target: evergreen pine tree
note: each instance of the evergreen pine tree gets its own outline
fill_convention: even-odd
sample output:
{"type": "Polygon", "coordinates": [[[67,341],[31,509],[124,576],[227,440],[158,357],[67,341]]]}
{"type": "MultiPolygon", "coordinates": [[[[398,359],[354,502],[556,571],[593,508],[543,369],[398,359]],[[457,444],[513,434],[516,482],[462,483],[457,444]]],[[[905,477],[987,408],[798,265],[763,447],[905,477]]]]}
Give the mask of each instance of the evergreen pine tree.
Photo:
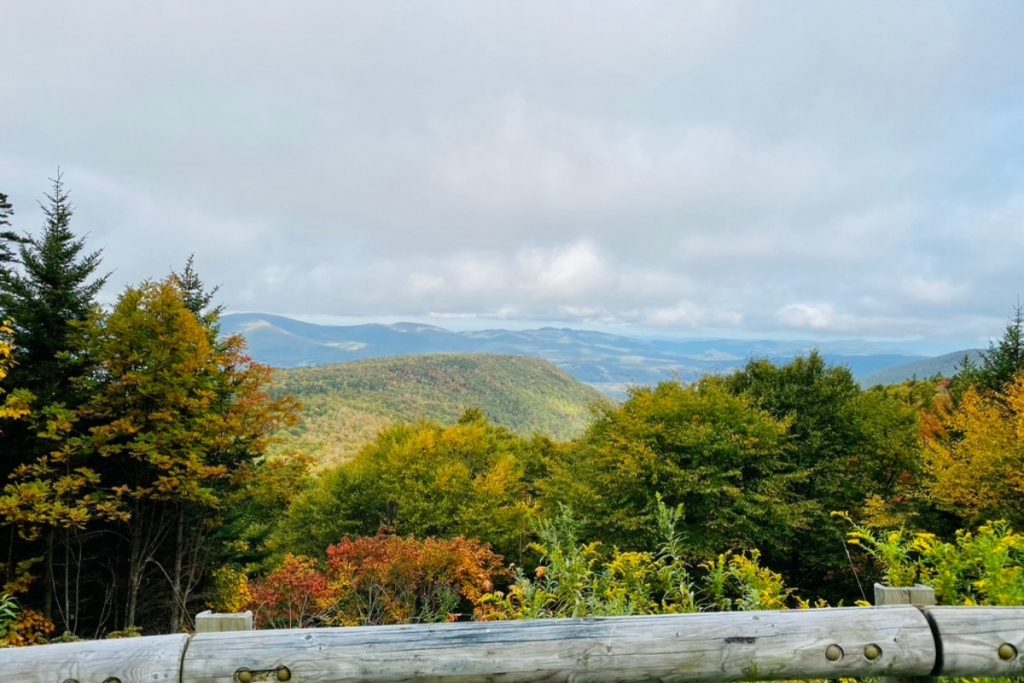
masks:
{"type": "Polygon", "coordinates": [[[984,388],[995,391],[1001,391],[1013,380],[1014,376],[1024,368],[1024,309],[1018,301],[1010,321],[998,343],[990,343],[989,349],[983,354],[981,367],[978,371],[979,382],[984,388]]]}
{"type": "MultiPolygon", "coordinates": [[[[7,481],[9,476],[23,467],[45,462],[54,449],[53,433],[60,421],[49,419],[59,414],[65,416],[81,402],[76,396],[75,382],[84,373],[82,349],[73,326],[93,316],[95,297],[107,278],[95,274],[100,262],[100,252],[84,253],[84,240],[75,236],[70,226],[73,209],[59,169],[45,204],[40,204],[46,218],[42,234],[23,241],[19,246],[16,267],[0,267],[0,320],[10,320],[13,367],[0,388],[33,398],[31,419],[19,421],[4,432],[3,457],[0,461],[0,480],[7,481]]],[[[52,614],[58,537],[54,526],[45,536],[42,549],[34,547],[31,537],[15,538],[14,520],[5,512],[10,538],[5,540],[10,560],[20,555],[38,555],[43,550],[45,575],[41,583],[43,612],[48,617],[52,614]],[[19,547],[23,541],[29,542],[29,547],[19,547]]],[[[7,580],[11,579],[13,562],[6,563],[7,580]]]]}
{"type": "Polygon", "coordinates": [[[0,319],[12,320],[15,367],[7,379],[7,385],[30,390],[43,405],[64,400],[74,373],[71,322],[87,320],[94,304],[95,297],[107,279],[106,275],[95,275],[101,260],[100,252],[84,253],[84,239],[76,237],[70,226],[73,209],[59,170],[45,204],[41,204],[46,220],[43,232],[20,246],[21,269],[0,271],[0,319]]]}
{"type": "Polygon", "coordinates": [[[178,286],[185,306],[207,327],[215,333],[220,331],[218,322],[223,311],[223,306],[219,305],[212,307],[210,305],[219,289],[219,285],[208,290],[194,267],[194,255],[189,255],[184,268],[181,272],[173,272],[171,276],[178,286]]]}
{"type": "Polygon", "coordinates": [[[4,268],[4,264],[9,263],[15,260],[14,244],[23,244],[26,240],[11,230],[2,230],[2,228],[11,226],[10,218],[13,214],[13,208],[8,199],[6,194],[0,192],[0,268],[4,268]]]}

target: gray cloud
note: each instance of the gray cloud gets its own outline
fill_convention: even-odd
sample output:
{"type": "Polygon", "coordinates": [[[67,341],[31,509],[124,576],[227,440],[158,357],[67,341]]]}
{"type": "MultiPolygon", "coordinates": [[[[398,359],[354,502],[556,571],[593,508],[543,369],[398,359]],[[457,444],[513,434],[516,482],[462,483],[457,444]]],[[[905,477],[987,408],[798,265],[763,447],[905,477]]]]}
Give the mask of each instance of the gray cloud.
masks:
{"type": "Polygon", "coordinates": [[[1024,255],[1024,52],[1024,9],[1008,3],[878,2],[839,7],[807,2],[752,3],[242,2],[147,4],[124,2],[21,3],[6,7],[0,27],[0,186],[16,203],[18,228],[35,229],[41,221],[33,205],[60,162],[78,205],[77,222],[116,270],[110,291],[179,266],[190,252],[231,308],[308,315],[403,317],[483,324],[490,318],[638,328],[675,333],[978,337],[997,333],[1021,287],[1020,264],[1024,255]]]}

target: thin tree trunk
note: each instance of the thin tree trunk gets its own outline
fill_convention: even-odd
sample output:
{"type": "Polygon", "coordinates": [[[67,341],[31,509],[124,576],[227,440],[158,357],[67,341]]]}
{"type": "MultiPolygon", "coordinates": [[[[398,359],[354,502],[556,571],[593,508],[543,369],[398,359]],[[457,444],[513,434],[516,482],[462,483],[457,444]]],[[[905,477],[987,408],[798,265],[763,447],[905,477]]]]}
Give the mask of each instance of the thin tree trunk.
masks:
{"type": "Polygon", "coordinates": [[[176,524],[175,552],[172,582],[173,599],[171,603],[170,624],[170,633],[178,633],[182,627],[183,599],[182,575],[184,549],[184,506],[179,506],[176,524]]]}
{"type": "Polygon", "coordinates": [[[144,565],[144,551],[142,539],[142,523],[141,519],[136,519],[131,529],[131,536],[130,559],[128,575],[126,612],[125,619],[125,628],[130,628],[135,626],[136,611],[139,591],[141,584],[144,565]]]}
{"type": "Polygon", "coordinates": [[[7,558],[5,565],[5,583],[12,581],[14,574],[14,552],[15,534],[14,525],[12,524],[9,528],[9,538],[7,558]]]}
{"type": "Polygon", "coordinates": [[[53,566],[54,558],[54,542],[55,530],[51,529],[48,533],[46,539],[45,566],[45,579],[43,609],[43,613],[46,618],[52,620],[53,608],[54,578],[54,570],[53,566]]]}
{"type": "Polygon", "coordinates": [[[65,530],[63,543],[64,553],[64,562],[63,573],[64,577],[63,586],[64,599],[61,611],[64,622],[65,631],[71,633],[75,633],[75,626],[74,622],[77,617],[77,594],[74,607],[72,604],[71,593],[70,564],[71,560],[70,555],[70,533],[65,530]]]}

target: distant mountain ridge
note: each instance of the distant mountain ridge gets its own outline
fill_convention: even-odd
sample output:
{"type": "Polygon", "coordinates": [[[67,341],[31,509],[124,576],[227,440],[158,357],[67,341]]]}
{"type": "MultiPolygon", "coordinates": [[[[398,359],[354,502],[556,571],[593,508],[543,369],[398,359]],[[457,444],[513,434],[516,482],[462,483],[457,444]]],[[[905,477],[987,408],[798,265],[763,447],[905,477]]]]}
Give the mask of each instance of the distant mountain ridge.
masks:
{"type": "Polygon", "coordinates": [[[304,406],[299,425],[281,434],[282,442],[275,447],[280,451],[296,450],[312,456],[324,466],[346,460],[390,424],[428,420],[451,425],[469,409],[480,409],[489,420],[523,436],[542,434],[558,440],[568,440],[581,434],[591,422],[593,406],[608,400],[595,389],[577,381],[546,361],[533,358],[484,354],[442,354],[363,360],[345,364],[275,371],[272,394],[296,396],[304,406]]]}
{"type": "Polygon", "coordinates": [[[893,367],[868,375],[860,380],[860,384],[865,387],[896,384],[912,379],[923,380],[940,375],[946,377],[954,376],[966,356],[973,362],[980,365],[984,352],[980,349],[966,349],[932,358],[928,358],[893,367]]]}
{"type": "Polygon", "coordinates": [[[310,367],[378,358],[439,353],[486,353],[540,358],[548,361],[580,381],[601,389],[607,394],[620,397],[628,385],[647,385],[673,379],[693,381],[704,375],[726,373],[743,366],[751,358],[763,358],[782,363],[817,348],[829,364],[848,366],[858,380],[887,369],[926,359],[922,356],[904,353],[879,343],[851,340],[829,342],[715,339],[650,340],[592,331],[548,327],[529,330],[491,330],[456,332],[435,326],[413,323],[331,326],[308,323],[281,316],[260,313],[226,314],[221,323],[225,334],[241,334],[248,340],[250,352],[257,361],[279,368],[310,367]]]}

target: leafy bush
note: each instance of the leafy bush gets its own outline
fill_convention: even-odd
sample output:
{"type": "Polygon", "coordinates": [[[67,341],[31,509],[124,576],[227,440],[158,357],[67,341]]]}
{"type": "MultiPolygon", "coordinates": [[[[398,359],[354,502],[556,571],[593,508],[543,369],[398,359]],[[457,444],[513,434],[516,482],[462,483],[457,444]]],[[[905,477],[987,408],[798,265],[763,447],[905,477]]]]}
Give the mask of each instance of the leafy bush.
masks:
{"type": "Polygon", "coordinates": [[[328,549],[327,573],[338,596],[328,622],[343,625],[449,621],[457,619],[463,606],[471,610],[482,596],[493,589],[494,583],[504,572],[501,558],[479,541],[458,538],[447,540],[430,538],[423,540],[384,535],[346,540],[328,549]]]}
{"type": "Polygon", "coordinates": [[[849,543],[862,547],[882,568],[884,580],[890,585],[905,586],[920,582],[934,587],[938,604],[961,605],[1024,605],[1024,535],[1014,531],[1006,521],[998,520],[980,526],[976,531],[959,530],[952,541],[943,541],[930,532],[910,532],[903,529],[891,531],[878,531],[856,525],[848,537],[849,543]]]}
{"type": "Polygon", "coordinates": [[[287,628],[317,626],[322,624],[331,605],[334,601],[334,594],[326,577],[317,567],[315,559],[288,554],[279,567],[261,581],[255,582],[249,587],[251,600],[248,606],[254,612],[254,621],[258,627],[287,628]]]}
{"type": "Polygon", "coordinates": [[[207,603],[210,608],[216,612],[242,612],[252,600],[252,594],[248,579],[245,573],[233,567],[225,566],[214,570],[212,577],[212,594],[207,603]]]}
{"type": "Polygon", "coordinates": [[[5,593],[0,596],[0,647],[14,647],[46,643],[56,630],[54,624],[39,612],[32,610],[23,610],[14,598],[5,593]]]}
{"type": "MultiPolygon", "coordinates": [[[[463,609],[471,612],[483,596],[493,590],[495,581],[505,577],[501,558],[483,543],[459,537],[447,540],[378,535],[351,540],[347,538],[327,550],[325,569],[321,570],[312,558],[288,555],[279,567],[264,579],[247,585],[251,598],[247,606],[253,610],[256,624],[261,627],[298,627],[322,625],[360,625],[447,621],[459,618],[463,609]]],[[[224,572],[225,582],[233,579],[229,572],[224,572]]]]}
{"type": "Polygon", "coordinates": [[[581,543],[578,539],[580,526],[568,509],[563,508],[555,520],[540,525],[538,546],[543,558],[532,579],[520,569],[507,592],[498,591],[483,597],[475,617],[486,620],[683,613],[701,610],[758,609],[783,609],[792,604],[801,607],[809,606],[784,585],[781,575],[759,565],[759,552],[723,554],[700,565],[705,575],[695,580],[685,564],[683,539],[677,528],[683,517],[683,507],[670,508],[657,496],[656,520],[663,538],[658,553],[612,550],[606,553],[599,543],[581,543]]]}

